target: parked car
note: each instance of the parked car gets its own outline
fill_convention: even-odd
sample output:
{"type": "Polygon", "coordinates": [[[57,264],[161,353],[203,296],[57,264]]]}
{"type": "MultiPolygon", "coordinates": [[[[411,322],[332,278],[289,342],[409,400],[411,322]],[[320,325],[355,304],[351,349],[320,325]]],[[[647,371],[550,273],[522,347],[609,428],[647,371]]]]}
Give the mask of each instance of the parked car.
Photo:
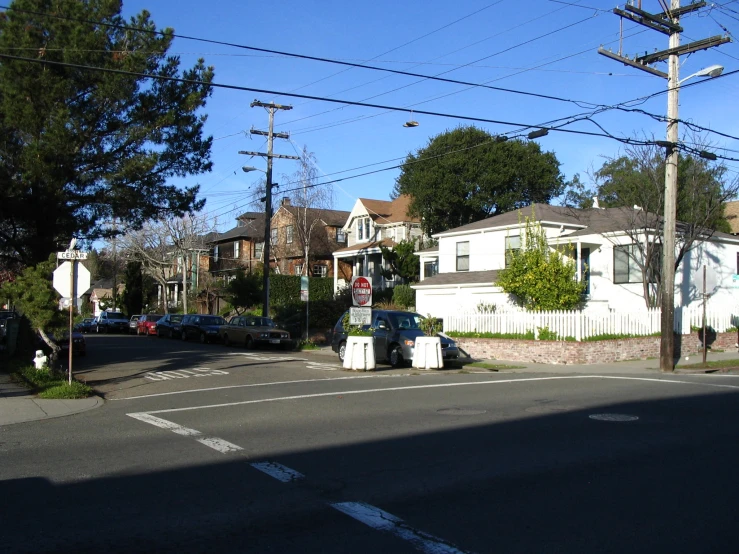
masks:
{"type": "MultiPolygon", "coordinates": [[[[73,355],[84,356],[86,355],[86,341],[84,335],[77,331],[73,331],[72,336],[72,349],[73,355]]],[[[59,334],[58,339],[54,334],[49,334],[49,336],[61,349],[60,355],[63,358],[68,355],[69,349],[69,335],[67,331],[59,334]]]]}
{"type": "Polygon", "coordinates": [[[181,336],[181,322],[183,318],[183,314],[165,314],[162,318],[157,321],[156,332],[158,337],[176,338],[181,336]]]}
{"type": "Polygon", "coordinates": [[[95,318],[85,318],[77,325],[77,330],[82,333],[90,332],[95,321],[95,318]]]}
{"type": "Polygon", "coordinates": [[[293,344],[289,332],[277,328],[273,320],[269,318],[256,316],[233,316],[227,324],[220,327],[219,332],[221,338],[225,345],[234,344],[243,345],[247,348],[264,345],[275,345],[284,348],[292,348],[293,344]]]}
{"type": "Polygon", "coordinates": [[[8,311],[2,310],[4,311],[0,311],[0,340],[4,337],[6,333],[7,324],[7,320],[11,319],[15,319],[19,316],[16,312],[12,311],[8,311]]]}
{"type": "Polygon", "coordinates": [[[197,338],[202,344],[220,339],[219,334],[219,328],[227,323],[222,317],[213,315],[203,314],[187,314],[182,318],[180,335],[182,340],[188,340],[191,338],[197,338]]]}
{"type": "Polygon", "coordinates": [[[105,311],[96,317],[94,328],[97,333],[127,332],[129,328],[129,320],[123,313],[112,311],[105,311]]]}
{"type": "Polygon", "coordinates": [[[129,326],[128,330],[129,334],[138,334],[138,321],[141,317],[141,315],[142,314],[132,315],[129,321],[129,326]]]}
{"type": "Polygon", "coordinates": [[[140,317],[137,324],[137,335],[157,335],[157,323],[163,316],[160,314],[145,314],[140,317]]]}
{"type": "MultiPolygon", "coordinates": [[[[412,312],[388,310],[373,310],[371,327],[373,331],[375,357],[377,361],[386,361],[394,367],[399,367],[412,360],[416,338],[425,335],[419,326],[424,316],[412,312]]],[[[342,323],[344,315],[341,316],[334,328],[332,339],[332,350],[338,353],[340,359],[343,363],[345,353],[347,336],[342,323]]],[[[442,334],[441,339],[442,354],[445,361],[459,358],[459,349],[454,341],[442,334]]]]}

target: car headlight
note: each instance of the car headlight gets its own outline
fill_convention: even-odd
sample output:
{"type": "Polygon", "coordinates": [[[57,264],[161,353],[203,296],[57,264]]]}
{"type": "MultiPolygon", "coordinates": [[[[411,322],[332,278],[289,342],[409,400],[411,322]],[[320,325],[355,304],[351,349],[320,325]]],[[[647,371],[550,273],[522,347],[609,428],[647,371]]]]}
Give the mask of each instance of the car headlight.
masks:
{"type": "Polygon", "coordinates": [[[267,338],[269,337],[269,333],[260,333],[260,338],[267,338]]]}
{"type": "Polygon", "coordinates": [[[289,334],[288,333],[284,333],[280,336],[283,338],[289,338],[289,334]]]}
{"type": "Polygon", "coordinates": [[[409,346],[413,347],[414,345],[414,341],[412,340],[406,340],[408,339],[404,340],[404,344],[407,346],[409,346]]]}

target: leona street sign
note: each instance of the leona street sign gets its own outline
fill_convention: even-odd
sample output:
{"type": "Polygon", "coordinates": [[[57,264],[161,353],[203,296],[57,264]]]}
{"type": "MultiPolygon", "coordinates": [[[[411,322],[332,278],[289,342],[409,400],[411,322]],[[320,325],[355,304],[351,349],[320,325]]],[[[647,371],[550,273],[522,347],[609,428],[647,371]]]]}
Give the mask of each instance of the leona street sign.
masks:
{"type": "MultiPolygon", "coordinates": [[[[59,265],[53,273],[53,285],[57,292],[64,297],[70,297],[72,262],[66,261],[59,265]]],[[[73,295],[79,297],[90,288],[90,271],[83,265],[75,262],[75,285],[73,295]]]]}
{"type": "Polygon", "coordinates": [[[363,307],[363,306],[370,307],[372,304],[372,286],[369,280],[365,277],[352,277],[351,285],[353,305],[363,307]]]}

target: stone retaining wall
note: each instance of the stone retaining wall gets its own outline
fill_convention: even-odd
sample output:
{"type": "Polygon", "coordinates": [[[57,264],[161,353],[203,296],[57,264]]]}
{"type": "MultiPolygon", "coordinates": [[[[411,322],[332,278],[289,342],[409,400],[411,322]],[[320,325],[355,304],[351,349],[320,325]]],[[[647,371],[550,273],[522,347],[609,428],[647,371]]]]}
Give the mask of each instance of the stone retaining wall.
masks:
{"type": "MultiPolygon", "coordinates": [[[[593,364],[659,357],[660,337],[643,337],[637,338],[583,342],[542,341],[506,339],[458,338],[454,339],[462,350],[475,359],[492,359],[550,364],[593,364]]],[[[702,348],[696,332],[689,335],[675,335],[675,355],[680,357],[700,353],[702,348]]],[[[737,333],[719,333],[714,343],[710,346],[714,349],[731,350],[737,347],[737,333]]]]}

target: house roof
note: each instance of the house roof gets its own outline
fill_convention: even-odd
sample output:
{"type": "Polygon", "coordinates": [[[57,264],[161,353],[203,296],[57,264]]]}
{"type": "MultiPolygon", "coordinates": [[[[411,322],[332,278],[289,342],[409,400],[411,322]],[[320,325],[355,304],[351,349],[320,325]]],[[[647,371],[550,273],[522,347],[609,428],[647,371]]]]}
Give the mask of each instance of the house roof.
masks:
{"type": "Polygon", "coordinates": [[[408,209],[411,201],[411,197],[407,195],[401,195],[392,201],[359,198],[373,220],[380,224],[410,222],[420,223],[420,219],[416,217],[412,217],[408,215],[408,209]]]}
{"type": "MultiPolygon", "coordinates": [[[[327,225],[331,226],[342,227],[345,223],[351,212],[340,210],[335,210],[316,208],[307,208],[308,219],[312,221],[316,219],[322,220],[327,225]]],[[[303,217],[303,215],[305,208],[293,205],[288,205],[284,204],[280,207],[287,210],[294,216],[298,216],[303,217]]]]}
{"type": "Polygon", "coordinates": [[[439,249],[438,245],[434,246],[414,252],[416,253],[414,254],[429,254],[438,253],[439,249]]]}
{"type": "Polygon", "coordinates": [[[338,253],[345,253],[360,252],[366,250],[375,249],[379,249],[380,246],[384,246],[388,248],[393,248],[396,244],[392,239],[383,239],[379,241],[360,243],[338,249],[333,252],[334,255],[338,253]]]}
{"type": "Polygon", "coordinates": [[[230,241],[240,238],[255,238],[263,240],[265,227],[265,213],[248,212],[238,218],[244,224],[233,228],[223,233],[218,234],[209,240],[210,243],[220,243],[230,241]],[[244,218],[249,214],[255,217],[244,218]]]}
{"type": "Polygon", "coordinates": [[[428,286],[453,285],[472,285],[476,284],[483,285],[487,284],[491,285],[497,280],[498,270],[489,270],[485,271],[457,272],[440,273],[435,275],[420,282],[413,286],[412,288],[428,286]]]}

